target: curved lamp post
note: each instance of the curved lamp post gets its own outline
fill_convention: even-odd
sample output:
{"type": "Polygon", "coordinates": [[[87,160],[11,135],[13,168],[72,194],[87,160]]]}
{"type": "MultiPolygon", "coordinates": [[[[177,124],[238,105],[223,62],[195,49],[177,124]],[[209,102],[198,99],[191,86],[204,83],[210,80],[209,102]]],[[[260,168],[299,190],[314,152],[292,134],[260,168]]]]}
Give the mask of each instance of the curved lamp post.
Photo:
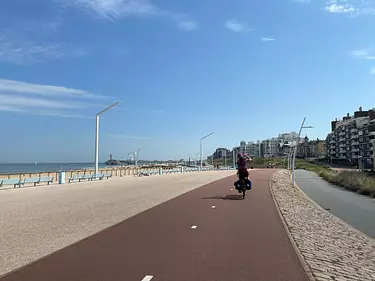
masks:
{"type": "Polygon", "coordinates": [[[202,170],[202,162],[203,146],[203,140],[208,137],[212,135],[213,133],[213,132],[205,136],[200,139],[200,170],[202,170]]]}
{"type": "Polygon", "coordinates": [[[300,134],[301,136],[302,129],[307,128],[314,128],[311,126],[304,126],[306,120],[306,116],[303,120],[302,124],[299,131],[298,138],[295,144],[294,149],[292,163],[292,183],[294,186],[295,182],[295,159],[298,145],[300,138],[300,134]]]}
{"type": "Polygon", "coordinates": [[[98,172],[98,157],[99,147],[98,149],[99,143],[99,116],[103,113],[107,111],[120,103],[120,101],[116,101],[118,102],[114,103],[96,114],[96,129],[95,146],[95,168],[94,172],[95,176],[95,178],[98,172]]]}

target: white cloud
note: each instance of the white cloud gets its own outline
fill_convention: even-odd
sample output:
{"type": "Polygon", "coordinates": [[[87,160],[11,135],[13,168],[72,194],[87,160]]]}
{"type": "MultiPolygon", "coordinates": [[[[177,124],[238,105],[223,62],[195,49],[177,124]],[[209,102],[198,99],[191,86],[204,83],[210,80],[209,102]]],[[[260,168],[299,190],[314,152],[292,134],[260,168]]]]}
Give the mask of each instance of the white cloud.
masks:
{"type": "Polygon", "coordinates": [[[326,11],[330,12],[331,13],[344,13],[355,14],[357,11],[355,7],[349,4],[340,4],[336,1],[333,1],[325,7],[326,11]]]}
{"type": "Polygon", "coordinates": [[[8,106],[0,105],[0,113],[1,111],[16,112],[22,112],[25,111],[19,108],[17,108],[13,106],[8,106]]]}
{"type": "MultiPolygon", "coordinates": [[[[357,58],[367,60],[375,60],[375,50],[371,48],[366,48],[368,49],[361,49],[353,50],[351,51],[351,55],[357,58]]],[[[375,67],[374,67],[370,70],[370,74],[375,75],[375,67]]]]}
{"type": "Polygon", "coordinates": [[[360,49],[356,50],[354,50],[353,49],[352,54],[357,57],[361,57],[368,56],[370,49],[360,49]]]}
{"type": "Polygon", "coordinates": [[[24,82],[5,79],[0,79],[0,91],[8,93],[14,93],[33,94],[45,96],[64,96],[62,97],[70,96],[74,96],[88,98],[100,97],[98,96],[83,90],[74,89],[61,86],[45,85],[28,83],[24,82]]]}
{"type": "Polygon", "coordinates": [[[61,113],[54,110],[52,111],[48,110],[44,110],[25,108],[23,109],[10,106],[6,106],[0,105],[0,112],[9,112],[20,113],[30,115],[34,115],[51,116],[65,118],[75,118],[92,119],[96,117],[92,116],[88,116],[73,114],[65,113],[61,113]]]}
{"type": "Polygon", "coordinates": [[[78,103],[73,103],[69,101],[63,102],[65,101],[57,100],[52,100],[37,98],[24,97],[20,96],[12,95],[8,95],[0,94],[1,105],[10,106],[20,109],[27,107],[28,108],[52,108],[50,109],[57,108],[82,108],[83,106],[78,103]]]}
{"type": "Polygon", "coordinates": [[[191,21],[182,21],[178,24],[180,28],[181,29],[185,31],[192,31],[197,29],[198,27],[198,26],[195,22],[191,21]]]}
{"type": "Polygon", "coordinates": [[[249,32],[254,30],[250,28],[244,23],[242,23],[238,21],[235,19],[230,19],[232,20],[227,20],[225,23],[225,27],[230,30],[234,32],[239,32],[237,33],[244,32],[249,32]]]}
{"type": "Polygon", "coordinates": [[[372,0],[367,1],[367,0],[362,1],[354,0],[330,0],[326,3],[325,10],[330,13],[343,14],[348,14],[351,16],[356,16],[370,14],[375,14],[375,7],[372,0]]]}
{"type": "Polygon", "coordinates": [[[146,16],[153,15],[161,12],[157,7],[147,0],[56,0],[62,3],[66,6],[72,6],[93,12],[102,17],[112,20],[116,20],[123,16],[133,16],[131,15],[146,16]]]}
{"type": "Polygon", "coordinates": [[[181,30],[190,31],[197,29],[198,25],[192,21],[184,19],[182,15],[163,9],[155,5],[149,0],[54,0],[63,3],[64,6],[69,6],[78,8],[87,11],[92,12],[101,18],[108,19],[112,21],[116,21],[123,17],[137,16],[138,17],[163,17],[171,19],[177,23],[181,30]]]}
{"type": "Polygon", "coordinates": [[[372,48],[369,48],[365,49],[360,49],[351,51],[351,54],[355,57],[368,60],[375,60],[375,53],[373,49],[372,48]]]}
{"type": "Polygon", "coordinates": [[[84,52],[80,49],[66,43],[62,43],[57,40],[51,40],[50,35],[56,33],[58,25],[53,23],[42,24],[40,23],[30,22],[28,23],[20,23],[10,28],[6,29],[0,30],[0,62],[10,63],[19,65],[42,62],[45,62],[72,56],[77,57],[84,55],[84,52]]]}
{"type": "Polygon", "coordinates": [[[78,114],[73,111],[81,112],[90,107],[104,107],[104,105],[95,104],[90,101],[94,98],[101,97],[83,90],[74,89],[61,86],[34,84],[11,80],[4,79],[0,79],[0,111],[9,112],[16,112],[35,115],[44,115],[68,118],[92,118],[78,114]],[[77,98],[84,99],[83,101],[77,101],[77,98]]]}
{"type": "Polygon", "coordinates": [[[275,39],[270,37],[265,37],[261,38],[261,41],[265,42],[274,41],[275,41],[275,39]]]}
{"type": "Polygon", "coordinates": [[[67,55],[59,45],[55,44],[35,44],[30,42],[24,41],[25,42],[19,41],[17,42],[5,39],[0,37],[0,62],[6,62],[20,65],[21,64],[25,64],[48,61],[52,59],[58,59],[63,57],[67,55]]]}

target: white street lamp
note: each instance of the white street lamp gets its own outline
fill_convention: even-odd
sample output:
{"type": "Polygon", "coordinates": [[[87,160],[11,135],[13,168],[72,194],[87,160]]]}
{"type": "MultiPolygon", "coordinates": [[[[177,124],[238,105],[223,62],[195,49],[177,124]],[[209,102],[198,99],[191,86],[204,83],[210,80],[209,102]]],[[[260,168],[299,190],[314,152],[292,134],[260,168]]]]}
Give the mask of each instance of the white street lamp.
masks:
{"type": "Polygon", "coordinates": [[[130,152],[128,155],[128,159],[131,159],[129,160],[134,161],[135,164],[135,156],[134,152],[130,152]]]}
{"type": "Polygon", "coordinates": [[[225,167],[227,170],[227,151],[225,151],[224,160],[225,167]]]}
{"type": "Polygon", "coordinates": [[[236,167],[236,151],[238,147],[234,147],[232,151],[232,157],[233,165],[233,169],[237,168],[236,167]]]}
{"type": "Polygon", "coordinates": [[[293,140],[293,138],[290,144],[289,142],[286,146],[289,147],[287,155],[287,165],[288,173],[291,168],[291,160],[292,156],[293,148],[295,144],[293,140]]]}
{"type": "Polygon", "coordinates": [[[221,144],[222,153],[225,152],[225,153],[224,154],[224,167],[227,167],[227,161],[226,156],[227,158],[227,152],[226,147],[224,152],[224,149],[222,145],[221,144]]]}
{"type": "Polygon", "coordinates": [[[203,150],[202,143],[204,139],[212,135],[213,133],[213,132],[205,136],[200,139],[200,170],[202,170],[202,160],[203,150]]]}
{"type": "Polygon", "coordinates": [[[98,113],[96,115],[96,128],[95,147],[95,168],[94,172],[95,176],[95,178],[98,172],[98,168],[99,156],[98,157],[99,150],[98,145],[99,147],[99,116],[103,113],[107,111],[120,103],[120,101],[117,101],[117,102],[104,109],[98,113]]]}
{"type": "Polygon", "coordinates": [[[201,153],[199,152],[197,153],[196,154],[194,160],[194,166],[197,166],[197,161],[198,155],[201,153]]]}
{"type": "Polygon", "coordinates": [[[295,183],[295,159],[298,145],[300,138],[300,134],[301,136],[302,129],[307,128],[314,128],[311,126],[304,126],[305,120],[306,122],[306,117],[305,117],[300,128],[297,141],[295,144],[294,149],[292,164],[292,180],[293,186],[295,183]]]}
{"type": "Polygon", "coordinates": [[[137,152],[134,152],[135,158],[135,165],[137,168],[138,165],[139,153],[141,150],[142,149],[138,149],[137,152]]]}

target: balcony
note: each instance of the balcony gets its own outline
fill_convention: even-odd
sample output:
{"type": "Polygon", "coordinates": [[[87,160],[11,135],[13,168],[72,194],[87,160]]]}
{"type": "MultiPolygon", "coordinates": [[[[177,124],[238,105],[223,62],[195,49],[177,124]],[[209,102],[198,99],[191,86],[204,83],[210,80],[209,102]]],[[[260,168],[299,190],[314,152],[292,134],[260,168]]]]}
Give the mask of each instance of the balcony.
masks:
{"type": "Polygon", "coordinates": [[[358,129],[356,128],[352,128],[350,131],[350,133],[358,133],[358,129]]]}
{"type": "Polygon", "coordinates": [[[354,148],[350,151],[355,152],[359,152],[361,150],[358,148],[354,148]]]}
{"type": "Polygon", "coordinates": [[[345,131],[343,131],[339,133],[339,136],[345,136],[346,132],[345,134],[345,131]]]}
{"type": "Polygon", "coordinates": [[[339,159],[346,159],[346,156],[339,156],[339,159]]]}
{"type": "Polygon", "coordinates": [[[352,134],[350,138],[351,139],[358,139],[359,138],[358,134],[352,134]]]}
{"type": "Polygon", "coordinates": [[[336,142],[336,140],[332,140],[331,138],[330,143],[331,144],[335,144],[336,142]]]}
{"type": "Polygon", "coordinates": [[[354,141],[350,144],[353,146],[359,145],[359,142],[358,141],[354,141]]]}
{"type": "Polygon", "coordinates": [[[339,142],[346,142],[346,139],[344,138],[339,138],[339,142]]]}
{"type": "Polygon", "coordinates": [[[368,127],[369,134],[371,135],[375,134],[375,122],[374,124],[370,124],[368,127]]]}

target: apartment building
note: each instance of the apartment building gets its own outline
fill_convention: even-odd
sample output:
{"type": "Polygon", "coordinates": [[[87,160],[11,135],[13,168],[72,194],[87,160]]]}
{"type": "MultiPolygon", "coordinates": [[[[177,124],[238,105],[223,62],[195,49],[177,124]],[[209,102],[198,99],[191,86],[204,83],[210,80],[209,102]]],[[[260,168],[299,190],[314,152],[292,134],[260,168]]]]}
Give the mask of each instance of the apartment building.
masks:
{"type": "Polygon", "coordinates": [[[254,157],[261,157],[261,142],[259,141],[255,142],[248,142],[247,145],[247,154],[254,157]]]}
{"type": "Polygon", "coordinates": [[[223,148],[217,148],[213,155],[214,160],[215,159],[228,157],[232,157],[232,153],[229,149],[223,148]]]}
{"type": "Polygon", "coordinates": [[[287,142],[289,143],[297,139],[298,139],[298,133],[293,131],[294,132],[288,133],[279,134],[278,137],[282,142],[287,142]]]}
{"type": "Polygon", "coordinates": [[[278,138],[269,138],[271,139],[263,140],[262,143],[262,156],[266,158],[275,157],[279,156],[280,152],[280,146],[281,140],[278,138]]]}
{"type": "Polygon", "coordinates": [[[366,169],[374,169],[374,155],[373,146],[375,135],[375,109],[363,111],[361,106],[358,111],[355,111],[353,116],[348,115],[339,120],[336,119],[331,122],[331,133],[327,134],[326,143],[328,158],[333,162],[338,162],[349,163],[356,166],[360,166],[366,169]]]}
{"type": "MultiPolygon", "coordinates": [[[[290,149],[290,145],[294,146],[295,143],[297,143],[298,135],[297,131],[288,133],[278,134],[278,137],[274,137],[266,140],[253,142],[254,141],[245,142],[247,141],[241,141],[239,146],[234,148],[234,152],[237,154],[238,152],[245,153],[253,157],[277,157],[284,156],[284,153],[290,149]]],[[[299,142],[303,142],[303,138],[300,138],[299,142]]]]}
{"type": "Polygon", "coordinates": [[[241,141],[240,144],[240,146],[236,149],[236,153],[238,152],[245,153],[250,156],[255,157],[261,157],[261,143],[260,141],[254,142],[250,141],[246,143],[245,141],[241,141]]]}
{"type": "Polygon", "coordinates": [[[299,158],[324,158],[326,155],[326,150],[325,145],[326,147],[326,142],[318,139],[316,140],[311,140],[306,136],[303,141],[299,144],[297,148],[297,152],[296,156],[299,158]]]}
{"type": "Polygon", "coordinates": [[[268,140],[263,141],[264,151],[265,158],[266,157],[281,157],[289,153],[290,149],[296,145],[298,143],[302,143],[304,140],[304,138],[300,138],[298,141],[298,133],[296,132],[290,132],[292,133],[287,133],[279,134],[277,138],[272,138],[268,140]]]}

